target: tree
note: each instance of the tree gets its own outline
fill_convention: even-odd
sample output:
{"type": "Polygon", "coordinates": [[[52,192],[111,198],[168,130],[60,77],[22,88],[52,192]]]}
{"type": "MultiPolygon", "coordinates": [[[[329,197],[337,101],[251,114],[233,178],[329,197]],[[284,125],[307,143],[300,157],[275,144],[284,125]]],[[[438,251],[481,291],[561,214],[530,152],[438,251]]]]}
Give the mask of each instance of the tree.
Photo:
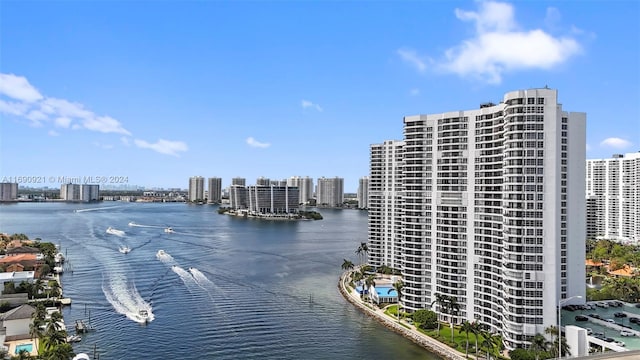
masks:
{"type": "Polygon", "coordinates": [[[438,323],[437,316],[435,312],[431,310],[426,309],[422,309],[414,312],[412,317],[413,317],[414,322],[418,324],[418,326],[424,329],[432,329],[436,327],[436,323],[438,323]]]}
{"type": "Polygon", "coordinates": [[[468,357],[469,337],[469,332],[474,332],[472,323],[468,321],[463,321],[462,325],[461,326],[460,331],[465,333],[466,334],[466,338],[465,357],[469,358],[468,357]]]}
{"type": "MultiPolygon", "coordinates": [[[[430,304],[431,308],[435,303],[441,312],[444,308],[447,300],[447,296],[439,293],[435,294],[436,299],[430,304]]],[[[439,337],[440,335],[440,322],[438,318],[437,330],[438,336],[439,337]]]]}
{"type": "Polygon", "coordinates": [[[366,277],[365,282],[365,287],[367,294],[367,298],[370,299],[371,299],[370,293],[370,289],[371,287],[375,287],[376,283],[375,282],[375,277],[374,275],[370,275],[366,277]]]}
{"type": "Polygon", "coordinates": [[[451,342],[453,345],[454,341],[454,332],[453,328],[454,324],[453,323],[454,317],[458,314],[460,310],[460,306],[458,302],[457,301],[456,297],[451,296],[447,296],[446,299],[446,306],[447,312],[450,316],[451,334],[451,342]]]}
{"type": "Polygon", "coordinates": [[[358,256],[361,264],[366,263],[366,257],[369,250],[368,246],[366,242],[361,242],[355,252],[358,256]],[[364,257],[364,263],[363,260],[362,260],[364,257]]]}
{"type": "MultiPolygon", "coordinates": [[[[404,284],[400,279],[393,284],[393,288],[394,288],[397,294],[397,317],[399,323],[400,309],[400,300],[402,292],[403,287],[404,289],[404,284]]],[[[388,293],[390,293],[393,289],[389,289],[388,293]]]]}
{"type": "Polygon", "coordinates": [[[530,350],[534,352],[535,356],[535,360],[539,360],[539,356],[541,352],[546,351],[550,345],[549,341],[541,334],[536,334],[536,336],[535,334],[531,340],[530,349],[530,350]]]}
{"type": "Polygon", "coordinates": [[[556,357],[558,356],[557,352],[558,346],[558,327],[554,326],[549,326],[544,331],[546,335],[550,335],[555,346],[550,347],[549,351],[552,356],[556,357]]]}
{"type": "Polygon", "coordinates": [[[346,271],[349,270],[353,270],[354,268],[354,264],[350,260],[344,259],[343,260],[342,269],[346,271]]]}
{"type": "Polygon", "coordinates": [[[53,348],[43,354],[43,360],[52,360],[69,359],[76,355],[75,354],[71,345],[67,343],[63,343],[53,347],[53,348]]]}

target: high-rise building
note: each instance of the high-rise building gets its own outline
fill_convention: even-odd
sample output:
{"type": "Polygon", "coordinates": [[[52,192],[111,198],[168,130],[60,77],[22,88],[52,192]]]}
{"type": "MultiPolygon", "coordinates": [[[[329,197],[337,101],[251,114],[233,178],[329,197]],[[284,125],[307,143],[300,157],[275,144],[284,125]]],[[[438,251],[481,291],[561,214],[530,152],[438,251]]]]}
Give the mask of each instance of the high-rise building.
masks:
{"type": "Polygon", "coordinates": [[[621,155],[617,154],[608,159],[592,159],[586,161],[587,230],[587,237],[636,242],[640,242],[640,152],[621,155]]]}
{"type": "MultiPolygon", "coordinates": [[[[435,305],[442,319],[456,323],[462,320],[478,321],[501,335],[507,348],[527,346],[532,336],[557,323],[557,305],[566,298],[566,304],[585,302],[585,182],[586,114],[565,112],[558,102],[556,90],[545,88],[508,92],[500,104],[482,104],[479,109],[438,114],[408,116],[404,118],[404,144],[402,148],[401,199],[375,194],[375,180],[397,170],[393,167],[371,166],[381,175],[371,174],[370,214],[372,226],[381,226],[375,218],[399,201],[401,205],[401,248],[393,261],[400,266],[404,284],[401,301],[404,308],[410,311],[427,308],[442,294],[455,299],[461,308],[457,315],[447,315],[435,305]]],[[[371,258],[390,266],[394,263],[382,252],[390,248],[386,242],[399,237],[385,237],[371,240],[381,244],[371,248],[371,258]]],[[[372,146],[372,163],[384,164],[379,146],[372,146]]]]}
{"type": "Polygon", "coordinates": [[[261,214],[293,214],[298,212],[299,204],[299,190],[297,187],[279,186],[272,185],[266,186],[249,186],[246,188],[247,194],[247,206],[250,213],[261,214]]]}
{"type": "Polygon", "coordinates": [[[18,183],[0,183],[0,202],[9,202],[16,201],[18,197],[18,183]]]}
{"type": "Polygon", "coordinates": [[[230,207],[235,210],[240,210],[247,209],[248,205],[247,199],[248,195],[246,186],[242,185],[231,185],[229,189],[229,195],[230,207]]]}
{"type": "Polygon", "coordinates": [[[61,184],[60,197],[62,200],[74,202],[91,202],[100,200],[99,189],[99,185],[91,184],[76,184],[71,183],[67,184],[61,184]]]}
{"type": "Polygon", "coordinates": [[[208,178],[208,203],[220,203],[222,199],[222,179],[217,177],[208,178]]]}
{"type": "Polygon", "coordinates": [[[366,176],[365,177],[361,177],[359,180],[359,185],[357,191],[358,208],[362,209],[366,209],[368,208],[368,204],[369,182],[369,178],[370,177],[366,176]]]}
{"type": "Polygon", "coordinates": [[[294,186],[299,188],[300,200],[300,204],[305,204],[309,203],[309,201],[313,199],[313,178],[306,176],[304,177],[294,176],[287,179],[287,186],[294,186]]]}
{"type": "Polygon", "coordinates": [[[204,196],[204,178],[201,176],[196,176],[194,177],[190,177],[189,179],[188,200],[192,202],[196,202],[203,201],[205,197],[204,196]]]}
{"type": "Polygon", "coordinates": [[[404,164],[403,151],[404,141],[385,141],[384,143],[371,145],[369,188],[369,224],[368,235],[370,252],[369,260],[372,265],[377,267],[385,265],[395,269],[401,269],[402,255],[401,251],[402,237],[402,214],[403,208],[402,185],[402,171],[404,164]]]}
{"type": "Polygon", "coordinates": [[[344,179],[339,177],[331,178],[326,178],[322,177],[318,179],[316,194],[316,204],[319,206],[338,207],[342,206],[344,199],[344,179]]]}
{"type": "Polygon", "coordinates": [[[234,177],[236,178],[232,178],[232,184],[230,185],[234,186],[232,185],[246,186],[246,179],[244,178],[238,177],[234,177]]]}
{"type": "Polygon", "coordinates": [[[256,185],[259,186],[270,186],[271,184],[271,180],[268,178],[262,177],[258,177],[260,178],[256,179],[256,185]]]}

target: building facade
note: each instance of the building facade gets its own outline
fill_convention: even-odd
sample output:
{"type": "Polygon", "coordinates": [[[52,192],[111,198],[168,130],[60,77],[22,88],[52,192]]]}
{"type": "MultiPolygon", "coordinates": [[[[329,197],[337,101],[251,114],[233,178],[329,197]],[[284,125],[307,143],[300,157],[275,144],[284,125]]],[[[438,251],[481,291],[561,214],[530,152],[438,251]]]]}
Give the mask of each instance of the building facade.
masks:
{"type": "Polygon", "coordinates": [[[16,201],[18,197],[18,183],[0,183],[0,202],[9,202],[16,201]]]}
{"type": "Polygon", "coordinates": [[[621,155],[616,155],[608,159],[591,159],[586,162],[587,229],[587,237],[594,239],[608,239],[629,242],[640,242],[640,152],[621,155]]]}
{"type": "Polygon", "coordinates": [[[188,201],[197,202],[204,201],[205,197],[204,190],[204,178],[201,176],[189,177],[188,201]]]}
{"type": "Polygon", "coordinates": [[[316,201],[317,206],[337,207],[341,207],[344,201],[344,179],[339,177],[331,178],[326,178],[322,177],[317,180],[316,201]]]}
{"type": "Polygon", "coordinates": [[[100,196],[99,185],[91,184],[61,184],[60,197],[63,200],[73,202],[92,202],[100,200],[100,196]]]}
{"type": "Polygon", "coordinates": [[[307,176],[303,177],[296,176],[288,178],[286,182],[287,186],[298,187],[300,196],[300,204],[308,204],[313,198],[313,193],[314,183],[313,179],[307,176]]]}
{"type": "Polygon", "coordinates": [[[371,145],[370,150],[369,203],[369,217],[368,236],[370,252],[369,259],[372,265],[378,267],[384,265],[400,270],[402,266],[402,254],[401,250],[403,227],[402,229],[403,209],[403,194],[402,172],[404,164],[404,158],[403,153],[404,141],[385,141],[384,143],[371,145]]]}
{"type": "MultiPolygon", "coordinates": [[[[441,294],[454,298],[461,307],[456,316],[444,315],[439,304],[434,305],[443,318],[458,323],[463,320],[478,321],[501,335],[507,348],[526,347],[532,336],[557,323],[557,306],[561,300],[579,296],[566,302],[585,302],[585,182],[586,114],[565,112],[557,100],[557,91],[546,88],[508,92],[500,104],[482,104],[479,109],[438,114],[409,116],[404,118],[404,144],[402,148],[401,200],[373,194],[375,174],[371,174],[370,226],[381,226],[375,218],[395,202],[401,202],[400,237],[400,250],[393,260],[383,253],[391,236],[376,239],[370,230],[371,242],[381,244],[372,247],[371,259],[378,258],[382,265],[400,264],[404,283],[401,302],[408,311],[428,308],[441,294]]],[[[374,165],[374,161],[384,164],[376,147],[372,147],[372,169],[386,174],[395,170],[374,165]]]]}
{"type": "Polygon", "coordinates": [[[238,177],[234,177],[236,178],[232,178],[232,184],[230,185],[246,186],[246,179],[244,178],[238,177]]]}
{"type": "Polygon", "coordinates": [[[359,184],[357,192],[358,208],[363,209],[368,209],[368,202],[369,202],[368,198],[369,186],[369,178],[370,177],[366,176],[359,179],[359,184]]]}
{"type": "Polygon", "coordinates": [[[215,203],[213,204],[221,203],[222,199],[222,179],[217,177],[208,178],[208,203],[215,203]]]}
{"type": "Polygon", "coordinates": [[[250,213],[259,214],[294,214],[298,212],[299,204],[299,191],[297,187],[279,186],[274,185],[264,186],[257,185],[247,187],[247,207],[250,213]]]}

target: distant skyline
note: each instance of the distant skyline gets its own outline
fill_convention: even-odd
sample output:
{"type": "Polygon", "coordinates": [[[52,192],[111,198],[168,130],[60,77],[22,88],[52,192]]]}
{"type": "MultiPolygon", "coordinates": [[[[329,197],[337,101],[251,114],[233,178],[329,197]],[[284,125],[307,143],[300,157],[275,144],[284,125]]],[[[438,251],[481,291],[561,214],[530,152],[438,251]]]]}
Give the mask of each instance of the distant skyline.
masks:
{"type": "MultiPolygon", "coordinates": [[[[33,176],[45,179],[64,177],[126,177],[128,185],[185,189],[191,176],[221,177],[226,188],[234,177],[245,177],[249,185],[262,176],[278,180],[293,176],[344,177],[344,192],[356,192],[359,178],[369,173],[369,145],[402,138],[402,116],[473,109],[485,102],[499,102],[507,91],[548,86],[557,90],[564,110],[587,112],[587,159],[608,158],[613,154],[640,151],[640,32],[637,28],[639,1],[542,2],[234,2],[212,1],[186,2],[2,2],[0,6],[0,177],[33,176]]],[[[59,187],[58,182],[31,185],[59,187]]]]}

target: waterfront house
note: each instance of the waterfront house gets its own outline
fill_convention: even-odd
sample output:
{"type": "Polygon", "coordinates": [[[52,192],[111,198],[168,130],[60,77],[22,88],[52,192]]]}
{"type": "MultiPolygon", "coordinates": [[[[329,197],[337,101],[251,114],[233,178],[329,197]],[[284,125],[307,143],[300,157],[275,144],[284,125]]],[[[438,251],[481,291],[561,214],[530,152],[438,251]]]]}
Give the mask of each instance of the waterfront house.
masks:
{"type": "Polygon", "coordinates": [[[27,303],[18,307],[8,311],[0,316],[2,323],[2,327],[6,335],[6,340],[4,341],[17,340],[25,336],[24,338],[30,338],[29,334],[30,330],[29,328],[32,320],[32,316],[36,309],[27,303]]]}
{"type": "Polygon", "coordinates": [[[30,283],[34,282],[35,275],[35,271],[24,271],[20,272],[0,272],[0,281],[2,284],[2,289],[4,289],[5,284],[9,282],[13,282],[17,286],[24,281],[30,283]]]}

